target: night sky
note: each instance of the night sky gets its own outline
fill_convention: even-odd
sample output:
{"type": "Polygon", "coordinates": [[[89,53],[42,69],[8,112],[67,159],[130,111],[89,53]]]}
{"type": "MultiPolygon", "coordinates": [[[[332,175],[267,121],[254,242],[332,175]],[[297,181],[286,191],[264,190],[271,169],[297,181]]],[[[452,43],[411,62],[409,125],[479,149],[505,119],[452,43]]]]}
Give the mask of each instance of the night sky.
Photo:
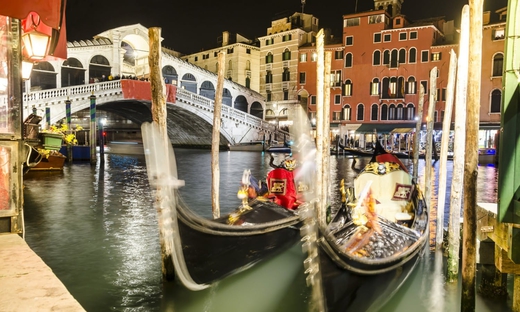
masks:
{"type": "MultiPolygon", "coordinates": [[[[255,1],[225,0],[218,1],[202,0],[74,0],[67,0],[67,41],[89,39],[108,29],[139,23],[146,27],[162,27],[163,46],[185,54],[218,47],[217,39],[225,30],[232,34],[239,33],[250,39],[266,35],[266,30],[271,24],[271,20],[280,13],[284,16],[288,16],[295,12],[301,12],[302,8],[300,0],[269,0],[255,1]]],[[[316,16],[319,20],[319,28],[331,28],[335,35],[341,35],[342,15],[354,13],[356,0],[306,0],[304,12],[316,16]]],[[[411,20],[440,16],[459,21],[462,6],[469,0],[404,0],[402,12],[411,20]]],[[[507,5],[507,0],[485,0],[484,9],[494,11],[507,5]]],[[[358,0],[358,12],[373,9],[373,0],[358,0]]]]}

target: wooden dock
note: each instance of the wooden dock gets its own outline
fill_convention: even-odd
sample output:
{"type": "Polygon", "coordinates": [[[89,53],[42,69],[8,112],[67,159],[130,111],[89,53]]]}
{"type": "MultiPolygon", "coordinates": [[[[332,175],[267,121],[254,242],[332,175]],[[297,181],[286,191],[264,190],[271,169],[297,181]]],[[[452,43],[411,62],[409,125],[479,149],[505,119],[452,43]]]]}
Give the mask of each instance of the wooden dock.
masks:
{"type": "MultiPolygon", "coordinates": [[[[520,225],[511,223],[502,223],[497,221],[497,204],[491,203],[479,203],[477,207],[477,237],[480,242],[490,239],[494,242],[494,264],[496,268],[501,274],[513,274],[513,301],[512,311],[520,312],[520,261],[513,261],[520,251],[520,225]]],[[[501,281],[497,281],[497,285],[501,283],[501,281]]]]}
{"type": "Polygon", "coordinates": [[[85,310],[69,292],[63,284],[43,261],[39,256],[34,253],[23,239],[18,234],[0,234],[0,311],[18,312],[35,311],[68,311],[72,312],[85,310]]]}

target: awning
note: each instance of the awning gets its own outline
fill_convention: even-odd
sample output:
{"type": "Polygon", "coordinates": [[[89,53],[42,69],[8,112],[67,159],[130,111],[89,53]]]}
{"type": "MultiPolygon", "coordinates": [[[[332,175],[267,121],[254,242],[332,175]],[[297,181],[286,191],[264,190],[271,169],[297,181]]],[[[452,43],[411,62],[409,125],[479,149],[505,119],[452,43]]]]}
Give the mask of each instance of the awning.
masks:
{"type": "Polygon", "coordinates": [[[49,49],[49,55],[43,60],[46,61],[60,59],[67,60],[67,54],[66,23],[65,19],[66,7],[66,0],[24,0],[20,1],[6,0],[0,0],[0,15],[24,20],[28,16],[30,12],[36,12],[40,17],[42,22],[53,29],[51,45],[49,49]]]}
{"type": "Polygon", "coordinates": [[[398,133],[402,134],[407,133],[414,132],[415,128],[397,128],[393,129],[390,133],[398,133]]]}
{"type": "MultiPolygon", "coordinates": [[[[376,123],[363,123],[356,131],[356,132],[365,133],[373,133],[374,131],[380,134],[385,133],[390,133],[395,129],[411,129],[411,130],[415,129],[416,125],[415,123],[380,123],[382,124],[376,123]]],[[[409,133],[409,130],[405,131],[409,133]]],[[[402,133],[404,132],[399,132],[402,133]]]]}
{"type": "Polygon", "coordinates": [[[5,0],[0,0],[0,15],[8,16],[22,20],[27,17],[29,13],[33,11],[39,14],[45,24],[57,30],[59,30],[62,23],[62,11],[65,12],[65,0],[25,0],[21,1],[5,0]]]}
{"type": "Polygon", "coordinates": [[[501,125],[499,124],[501,123],[480,123],[479,128],[479,130],[500,130],[501,125]]]}

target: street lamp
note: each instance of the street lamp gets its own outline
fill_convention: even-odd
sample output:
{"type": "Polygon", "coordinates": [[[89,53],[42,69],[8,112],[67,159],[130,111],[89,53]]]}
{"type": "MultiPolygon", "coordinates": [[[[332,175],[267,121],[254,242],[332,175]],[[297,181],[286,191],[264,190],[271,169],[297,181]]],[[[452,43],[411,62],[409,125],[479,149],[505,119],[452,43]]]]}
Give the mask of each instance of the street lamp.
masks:
{"type": "Polygon", "coordinates": [[[22,28],[23,32],[22,36],[23,48],[23,53],[26,58],[34,60],[42,60],[47,56],[51,40],[52,28],[42,23],[39,15],[34,12],[30,12],[26,19],[22,20],[22,28]]]}

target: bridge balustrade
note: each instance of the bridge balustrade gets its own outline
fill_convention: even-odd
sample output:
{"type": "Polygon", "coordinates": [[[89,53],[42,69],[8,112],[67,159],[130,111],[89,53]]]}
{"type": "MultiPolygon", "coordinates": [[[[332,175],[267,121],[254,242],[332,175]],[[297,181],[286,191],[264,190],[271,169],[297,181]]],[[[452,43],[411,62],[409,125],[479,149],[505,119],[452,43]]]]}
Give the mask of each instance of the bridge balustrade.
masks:
{"type": "MultiPolygon", "coordinates": [[[[23,109],[24,119],[33,112],[33,107],[40,109],[47,107],[53,107],[52,113],[51,122],[52,124],[65,117],[65,100],[69,99],[72,104],[72,112],[88,108],[90,95],[96,95],[98,104],[113,101],[124,100],[121,84],[121,80],[112,80],[114,81],[101,82],[84,85],[71,86],[57,89],[37,90],[23,93],[23,109]]],[[[269,133],[273,133],[277,131],[275,125],[269,123],[257,117],[223,104],[222,111],[222,119],[229,120],[235,123],[240,123],[248,127],[269,133]]],[[[214,110],[214,101],[198,94],[189,91],[184,89],[178,88],[176,92],[176,100],[196,108],[195,113],[199,114],[212,115],[214,110]]],[[[6,103],[7,99],[0,99],[0,103],[6,103]]],[[[205,118],[211,123],[213,118],[205,118]]]]}

